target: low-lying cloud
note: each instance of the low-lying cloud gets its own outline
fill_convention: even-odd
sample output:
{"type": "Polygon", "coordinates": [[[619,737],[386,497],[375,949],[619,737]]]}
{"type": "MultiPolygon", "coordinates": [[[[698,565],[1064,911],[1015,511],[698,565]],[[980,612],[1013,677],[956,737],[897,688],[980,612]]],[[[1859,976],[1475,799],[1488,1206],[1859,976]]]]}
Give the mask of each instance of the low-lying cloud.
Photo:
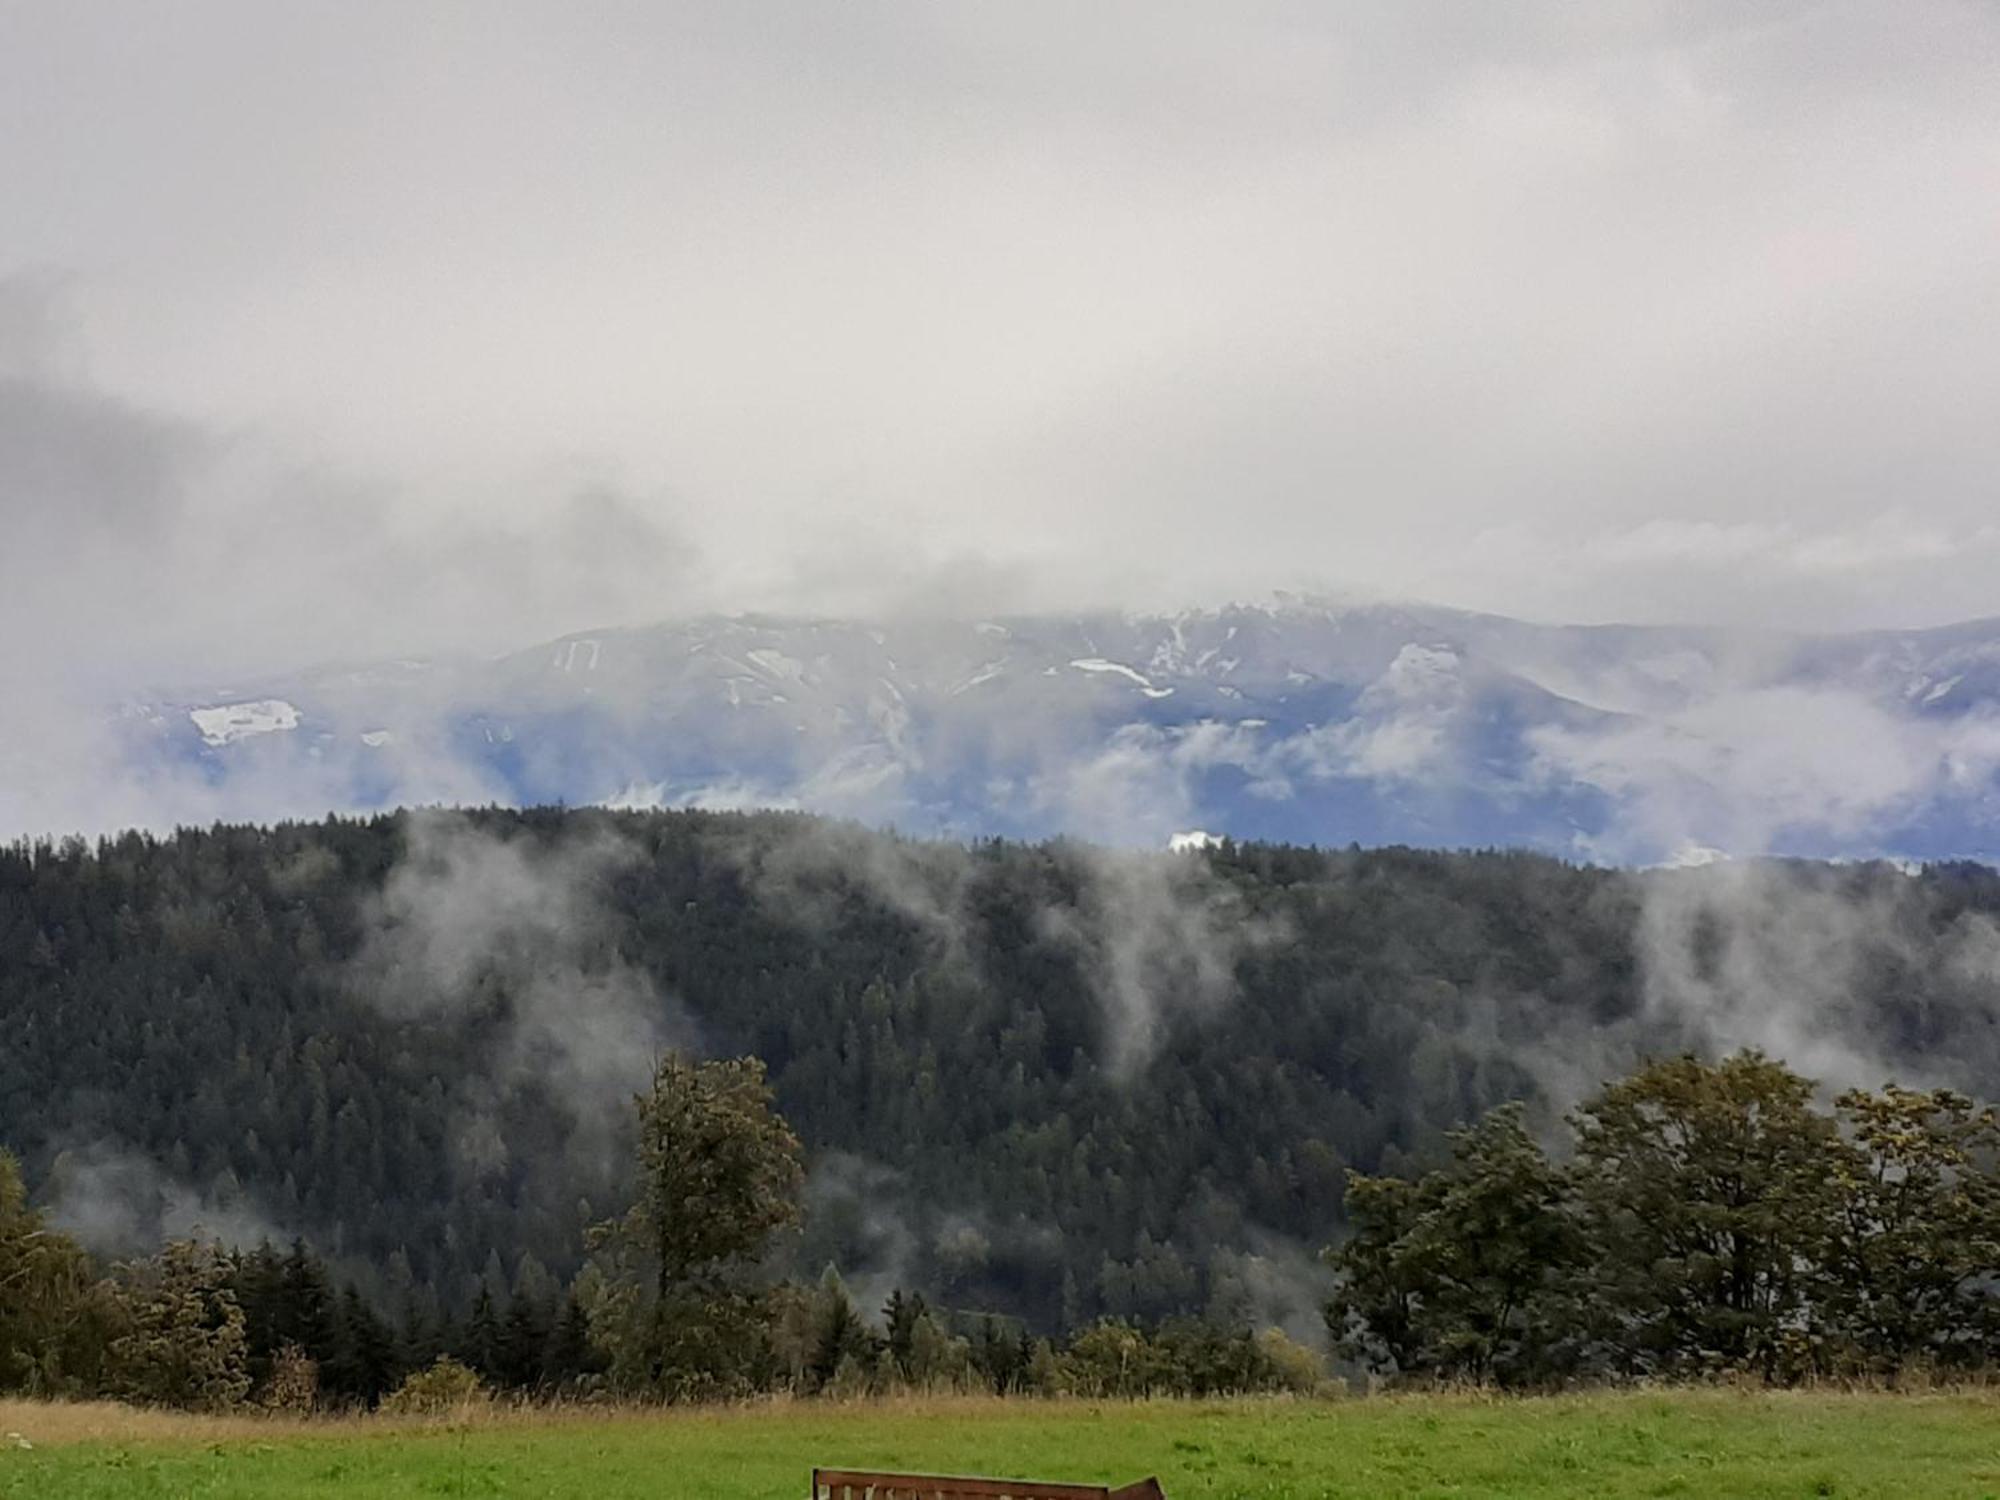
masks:
{"type": "Polygon", "coordinates": [[[167,1241],[191,1238],[248,1248],[265,1242],[282,1243],[295,1228],[271,1220],[229,1172],[203,1187],[176,1177],[160,1162],[108,1139],[96,1139],[59,1148],[39,1196],[51,1222],[93,1251],[110,1256],[149,1254],[167,1241]]]}
{"type": "MultiPolygon", "coordinates": [[[[1727,691],[1678,711],[1589,730],[1550,725],[1531,734],[1540,774],[1596,786],[1619,800],[1617,825],[1582,851],[1614,861],[1688,847],[1754,856],[1781,847],[1874,852],[1895,827],[1942,801],[1986,801],[2000,767],[2000,713],[1987,709],[1933,719],[1890,710],[1859,690],[1821,687],[1775,686],[1727,691]]],[[[1982,852],[1981,834],[1967,827],[1968,854],[1982,852]]]]}
{"type": "Polygon", "coordinates": [[[455,1148],[462,1168],[475,1180],[504,1173],[516,1156],[502,1123],[509,1096],[531,1089],[552,1099],[568,1117],[561,1142],[533,1141],[525,1154],[543,1156],[556,1146],[554,1167],[575,1166],[597,1181],[615,1169],[615,1144],[628,1123],[631,1096],[643,1089],[662,1051],[699,1048],[697,1029],[679,1004],[623,959],[605,887],[637,852],[609,831],[566,831],[547,845],[522,832],[505,838],[456,813],[426,812],[408,816],[405,853],[364,916],[367,939],[345,975],[350,988],[386,1013],[415,1023],[463,1026],[478,1048],[456,1085],[462,1097],[455,1148]]]}

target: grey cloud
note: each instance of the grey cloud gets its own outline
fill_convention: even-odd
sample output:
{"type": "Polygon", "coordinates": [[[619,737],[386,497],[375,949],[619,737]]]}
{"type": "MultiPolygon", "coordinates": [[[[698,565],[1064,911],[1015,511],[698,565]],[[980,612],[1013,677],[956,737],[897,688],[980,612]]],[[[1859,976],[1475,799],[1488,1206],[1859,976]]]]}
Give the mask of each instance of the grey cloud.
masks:
{"type": "Polygon", "coordinates": [[[528,1086],[553,1093],[573,1115],[562,1158],[597,1179],[607,1174],[631,1096],[642,1088],[658,1055],[670,1048],[698,1049],[697,1029],[681,1007],[619,957],[606,908],[605,885],[636,852],[612,834],[571,834],[553,848],[487,833],[459,814],[426,811],[408,816],[406,853],[364,916],[368,938],[345,978],[357,993],[390,1013],[420,1022],[483,1018],[499,1038],[467,1071],[457,1145],[459,1161],[474,1179],[506,1168],[513,1152],[497,1123],[508,1095],[528,1086]]]}
{"type": "MultiPolygon", "coordinates": [[[[901,1172],[882,1164],[841,1152],[827,1152],[814,1161],[804,1189],[807,1254],[820,1247],[836,1251],[841,1273],[861,1315],[874,1324],[892,1292],[916,1285],[920,1279],[918,1225],[926,1215],[911,1206],[911,1188],[901,1172]]],[[[809,1276],[824,1268],[805,1262],[799,1268],[809,1276]]]]}
{"type": "MultiPolygon", "coordinates": [[[[553,471],[556,498],[538,511],[493,517],[420,506],[370,483],[282,455],[265,436],[215,428],[113,395],[87,376],[59,277],[22,276],[0,281],[0,627],[16,648],[0,655],[0,689],[10,732],[0,742],[0,826],[29,833],[306,814],[353,805],[352,787],[368,769],[350,753],[248,776],[229,787],[130,743],[115,712],[121,701],[162,689],[230,691],[231,680],[314,661],[507,646],[595,620],[656,618],[694,603],[691,547],[651,505],[586,472],[553,471]]],[[[486,801],[495,789],[440,745],[409,742],[383,752],[435,798],[486,801]]]]}
{"type": "Polygon", "coordinates": [[[1040,915],[1043,934],[1075,949],[1106,1022],[1106,1066],[1116,1078],[1135,1078],[1152,1058],[1172,1021],[1182,1017],[1215,1018],[1237,994],[1237,964],[1283,939],[1285,927],[1247,909],[1239,893],[1212,875],[1201,856],[1168,856],[1079,849],[1084,877],[1073,906],[1050,906],[1040,915]]]}
{"type": "MultiPolygon", "coordinates": [[[[1038,937],[1073,955],[1102,1022],[1104,1045],[1100,1061],[1113,1077],[1129,1081],[1143,1071],[1174,1021],[1220,1018],[1237,994],[1237,965],[1283,941],[1284,925],[1255,911],[1199,857],[1105,849],[1065,842],[1057,847],[1064,877],[1034,916],[1038,937]]],[[[814,931],[832,931],[847,893],[857,892],[899,914],[947,962],[976,965],[970,899],[977,872],[973,855],[959,844],[902,842],[848,824],[803,822],[752,863],[739,847],[719,851],[744,863],[744,877],[766,913],[814,931]]]]}
{"type": "Polygon", "coordinates": [[[1925,1077],[1913,1072],[1883,1010],[1883,989],[1893,990],[1897,974],[1933,971],[1977,991],[1991,983],[2000,936],[1988,917],[1966,912],[1940,928],[1930,924],[1909,883],[1893,875],[1847,881],[1773,862],[1747,861],[1650,875],[1645,882],[1637,935],[1647,1015],[1674,1024],[1713,1053],[1757,1046],[1831,1088],[1879,1085],[1888,1078],[1913,1086],[1973,1081],[1951,1076],[1950,1060],[1930,1059],[1925,1077]]]}
{"type": "MultiPolygon", "coordinates": [[[[1782,558],[1617,562],[1592,545],[1660,519],[1844,535],[1891,506],[1913,534],[1953,536],[1982,524],[1996,454],[1984,394],[1996,384],[1990,159],[2000,18],[1982,4],[1467,5],[933,6],[499,5],[414,19],[398,8],[206,4],[122,21],[58,9],[13,12],[0,54],[2,265],[58,266],[102,389],[212,431],[274,433],[300,469],[382,476],[379,502],[246,503],[340,562],[330,612],[414,650],[464,616],[468,631],[505,629],[506,611],[452,579],[449,553],[499,564],[494,592],[544,577],[467,517],[517,511],[531,559],[594,528],[556,517],[572,488],[541,488],[551,465],[603,463],[641,516],[678,515],[719,599],[744,605],[812,593],[949,602],[971,576],[1040,595],[1170,603],[1309,578],[1524,613],[1905,622],[1978,611],[1984,576],[1939,554],[1797,569],[1782,558]],[[888,559],[834,545],[816,581],[772,537],[890,536],[888,559]],[[948,565],[939,587],[905,575],[924,558],[948,565]]],[[[605,580],[603,610],[684,600],[689,579],[645,591],[623,571],[630,531],[553,564],[605,580]]],[[[0,314],[16,346],[48,349],[49,331],[0,314]]],[[[190,656],[230,633],[196,608],[190,656]]]]}
{"type": "Polygon", "coordinates": [[[1326,1335],[1324,1310],[1334,1290],[1334,1275],[1324,1261],[1307,1247],[1275,1235],[1253,1230],[1248,1236],[1249,1249],[1220,1252],[1209,1272],[1215,1289],[1209,1310],[1224,1322],[1247,1323],[1256,1328],[1275,1327],[1309,1348],[1322,1348],[1326,1335]]]}
{"type": "Polygon", "coordinates": [[[229,1173],[204,1187],[177,1179],[156,1161],[107,1139],[69,1145],[56,1154],[42,1195],[51,1221],[94,1251],[110,1255],[144,1255],[168,1240],[194,1238],[247,1248],[266,1241],[281,1243],[288,1235],[285,1227],[266,1217],[229,1173]]]}
{"type": "MultiPolygon", "coordinates": [[[[140,770],[94,727],[105,701],[323,660],[507,648],[567,631],[744,607],[919,617],[1086,604],[1176,605],[1300,583],[1548,617],[1843,626],[1991,613],[2000,353],[1986,333],[2000,304],[1992,167],[2000,14],[1961,0],[1903,4],[1401,3],[955,7],[497,4],[459,12],[206,2],[163,13],[17,6],[0,26],[0,562],[1,693],[22,733],[0,752],[0,827],[37,830],[342,806],[358,765],[317,767],[297,794],[140,770]]],[[[1174,737],[1134,730],[1080,761],[1044,726],[1004,724],[1039,801],[1114,839],[1176,832],[1192,777],[1235,764],[1277,798],[1299,778],[1407,769],[1446,742],[1448,715],[1402,706],[1353,733],[1268,752],[1210,730],[1174,737]]],[[[1550,763],[1670,787],[1690,743],[1744,765],[1756,702],[1663,743],[1554,743],[1550,763]]],[[[746,771],[708,801],[787,799],[873,818],[898,805],[893,766],[833,760],[804,792],[746,771]]],[[[435,746],[409,744],[443,797],[491,793],[435,746]]],[[[1982,764],[1979,744],[1895,746],[1896,755],[1982,764]]]]}
{"type": "Polygon", "coordinates": [[[1544,772],[1597,786],[1620,797],[1628,811],[1612,834],[1581,851],[1615,862],[1647,849],[1708,849],[1739,855],[1761,854],[1791,840],[1867,849],[1896,819],[1943,793],[1964,794],[1987,785],[2000,770],[2000,719],[1985,711],[1942,720],[1895,714],[1854,689],[1775,686],[1728,690],[1664,716],[1598,729],[1544,728],[1531,733],[1544,772]]]}

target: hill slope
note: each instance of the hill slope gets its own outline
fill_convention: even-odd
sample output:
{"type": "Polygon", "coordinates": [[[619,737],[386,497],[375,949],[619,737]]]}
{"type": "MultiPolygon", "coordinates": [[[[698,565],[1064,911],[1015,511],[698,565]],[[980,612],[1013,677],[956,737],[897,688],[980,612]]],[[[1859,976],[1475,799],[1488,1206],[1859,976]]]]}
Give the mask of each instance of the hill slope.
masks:
{"type": "Polygon", "coordinates": [[[0,1127],[66,1223],[110,1246],[200,1224],[238,1238],[300,1234],[357,1270],[461,1304],[475,1278],[511,1277],[523,1252],[559,1272],[577,1263],[582,1228],[620,1200],[627,1098],[660,1046],[761,1055],[814,1157],[811,1225],[792,1255],[810,1271],[834,1259],[869,1292],[893,1280],[1051,1325],[1100,1312],[1151,1314],[1249,1303],[1310,1318],[1312,1250],[1337,1232],[1343,1170],[1397,1167],[1499,1099],[1528,1098],[1541,1119],[1645,1051],[1762,1044],[1834,1082],[1939,1079],[1989,1094],[1999,1073],[2000,878],[1984,868],[1735,864],[1642,876],[1517,854],[1456,855],[1232,845],[1181,855],[1129,855],[1077,844],[920,844],[799,816],[535,811],[410,815],[8,849],[0,860],[0,1127]]]}

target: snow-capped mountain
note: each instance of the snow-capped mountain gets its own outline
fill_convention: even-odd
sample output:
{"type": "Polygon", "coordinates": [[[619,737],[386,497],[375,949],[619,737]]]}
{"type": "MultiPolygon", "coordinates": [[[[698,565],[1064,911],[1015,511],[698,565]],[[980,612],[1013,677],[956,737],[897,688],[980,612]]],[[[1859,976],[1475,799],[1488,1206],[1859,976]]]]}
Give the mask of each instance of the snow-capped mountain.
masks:
{"type": "Polygon", "coordinates": [[[136,704],[121,719],[133,755],[190,768],[215,787],[277,788],[297,788],[296,811],[442,800],[812,808],[926,833],[1043,835],[1061,832],[1155,846],[1187,832],[1325,843],[1515,844],[1589,857],[1647,861],[1754,852],[1978,858],[2000,847],[2000,621],[1921,631],[1810,637],[1673,628],[1550,626],[1424,607],[1344,608],[1295,601],[1179,614],[869,622],[739,617],[579,634],[494,660],[410,660],[310,672],[136,704]]]}

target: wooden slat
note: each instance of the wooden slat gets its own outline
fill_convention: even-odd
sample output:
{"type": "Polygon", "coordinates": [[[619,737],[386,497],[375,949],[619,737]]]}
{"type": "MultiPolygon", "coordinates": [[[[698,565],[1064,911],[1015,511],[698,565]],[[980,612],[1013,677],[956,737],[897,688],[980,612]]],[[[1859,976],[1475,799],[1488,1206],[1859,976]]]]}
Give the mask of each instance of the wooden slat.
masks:
{"type": "MultiPolygon", "coordinates": [[[[813,1500],[1109,1500],[1112,1493],[1107,1486],[968,1476],[896,1474],[868,1471],[815,1469],[813,1500]]],[[[1160,1494],[1156,1481],[1145,1481],[1117,1492],[1126,1500],[1147,1500],[1160,1494]]]]}

